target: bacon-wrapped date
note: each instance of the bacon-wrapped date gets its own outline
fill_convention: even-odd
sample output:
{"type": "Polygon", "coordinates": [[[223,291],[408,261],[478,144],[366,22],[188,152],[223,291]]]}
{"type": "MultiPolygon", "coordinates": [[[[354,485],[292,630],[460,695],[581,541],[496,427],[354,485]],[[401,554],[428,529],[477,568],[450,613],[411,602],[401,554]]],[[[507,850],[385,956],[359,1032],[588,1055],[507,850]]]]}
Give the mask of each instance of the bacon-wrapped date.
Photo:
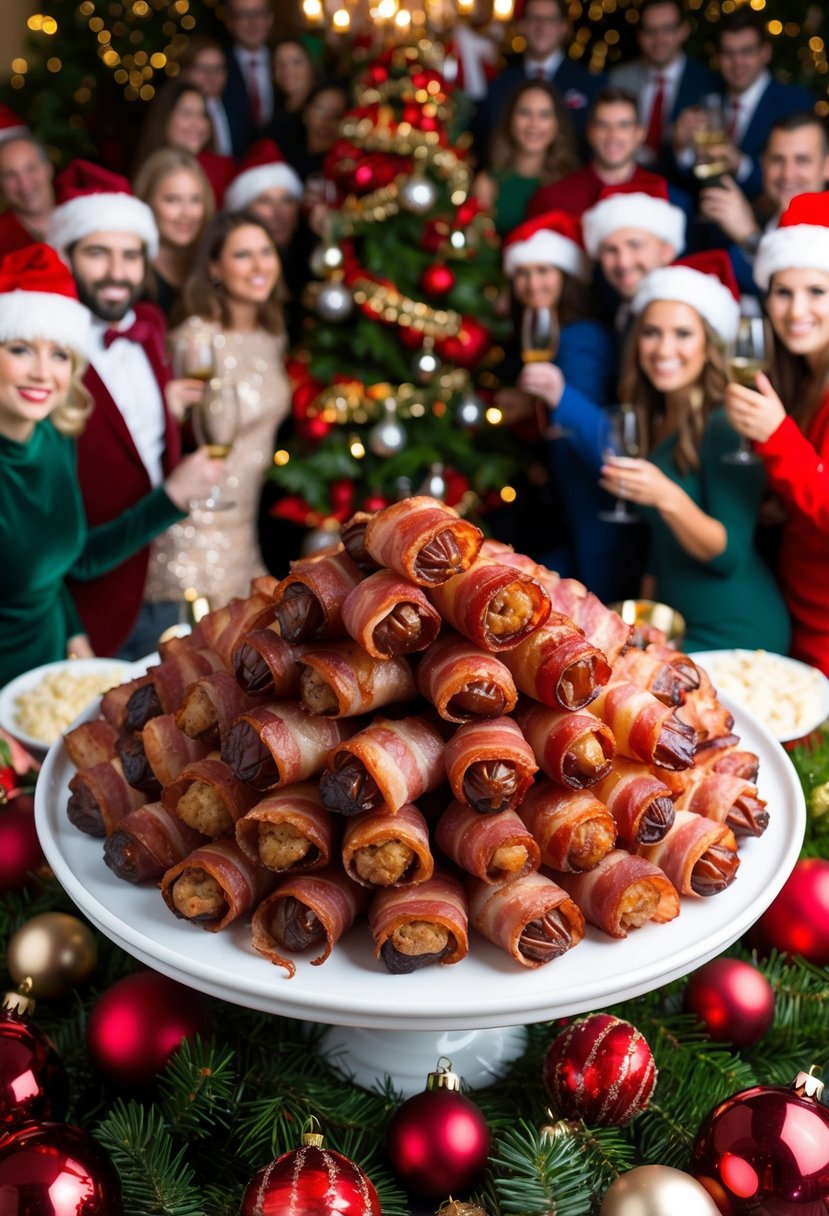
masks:
{"type": "Polygon", "coordinates": [[[263,695],[253,696],[243,691],[230,671],[220,670],[198,678],[186,691],[175,714],[175,721],[180,730],[191,739],[198,740],[213,747],[218,746],[233,720],[240,714],[263,701],[263,695]]]}
{"type": "Polygon", "coordinates": [[[421,883],[432,876],[434,865],[430,845],[428,824],[419,809],[409,802],[392,815],[382,808],[364,813],[349,820],[345,827],[342,844],[342,859],[344,868],[349,877],[367,887],[386,887],[421,883]]]}
{"type": "Polygon", "coordinates": [[[209,613],[200,620],[197,628],[204,639],[204,644],[218,655],[223,667],[229,667],[233,650],[238,640],[245,634],[253,630],[266,627],[272,622],[274,617],[272,599],[277,580],[269,575],[252,580],[251,593],[247,598],[233,598],[224,606],[209,613]]]}
{"type": "Polygon", "coordinates": [[[372,658],[356,641],[346,640],[311,647],[299,658],[301,703],[308,713],[337,718],[353,718],[395,702],[412,700],[416,693],[415,679],[409,661],[403,656],[387,659],[372,658]]]}
{"type": "Polygon", "coordinates": [[[431,878],[418,885],[383,889],[375,893],[369,908],[369,926],[375,941],[375,957],[380,958],[391,974],[407,974],[433,963],[453,964],[462,960],[468,952],[468,923],[467,900],[462,884],[451,874],[437,871],[431,878]]]}
{"type": "Polygon", "coordinates": [[[574,789],[581,789],[593,785],[608,772],[616,750],[613,733],[608,726],[588,709],[570,712],[522,700],[514,716],[532,749],[539,767],[556,782],[574,789]]]}
{"type": "Polygon", "coordinates": [[[467,872],[492,884],[516,878],[537,868],[541,862],[541,852],[538,844],[515,810],[507,810],[494,815],[483,816],[467,805],[454,800],[444,812],[437,824],[435,832],[436,843],[446,856],[467,872]]]}
{"type": "MultiPolygon", "coordinates": [[[[414,802],[424,793],[437,788],[445,779],[444,741],[440,733],[424,718],[415,716],[397,720],[378,717],[366,728],[333,748],[328,760],[328,767],[320,779],[320,792],[324,805],[332,811],[351,816],[383,806],[392,814],[409,802],[414,802]]],[[[350,721],[337,719],[332,724],[350,721]]]]}
{"type": "Polygon", "coordinates": [[[630,643],[634,627],[625,623],[619,614],[605,605],[579,581],[574,579],[562,579],[551,571],[547,571],[546,576],[541,580],[550,594],[554,610],[564,614],[583,630],[587,639],[601,651],[612,666],[630,643]]]}
{"type": "Polygon", "coordinates": [[[665,923],[675,918],[680,912],[679,894],[662,870],[643,858],[621,849],[615,849],[607,854],[595,868],[586,873],[557,875],[557,879],[578,906],[587,920],[614,938],[625,938],[630,930],[638,928],[646,922],[665,923]]]}
{"type": "Polygon", "coordinates": [[[348,878],[339,867],[332,867],[314,873],[288,876],[281,881],[278,887],[254,912],[251,924],[253,947],[274,964],[283,967],[291,979],[296,973],[295,963],[284,953],[297,953],[322,946],[322,952],[310,960],[312,965],[321,965],[328,958],[335,943],[344,935],[367,905],[369,897],[368,891],[348,878]]]}
{"type": "Polygon", "coordinates": [[[695,767],[709,771],[725,773],[741,777],[752,783],[756,783],[760,764],[759,757],[754,753],[737,747],[737,737],[732,735],[727,745],[722,747],[716,746],[698,749],[695,759],[695,767]]]}
{"type": "Polygon", "coordinates": [[[639,844],[652,844],[663,838],[674,822],[674,806],[670,787],[646,765],[619,756],[615,761],[609,773],[593,787],[593,791],[608,807],[616,824],[619,843],[630,849],[636,849],[639,844]]]}
{"type": "Polygon", "coordinates": [[[346,551],[356,566],[364,572],[369,573],[378,569],[380,564],[369,553],[365,546],[366,533],[368,524],[373,517],[372,513],[359,511],[343,524],[340,530],[341,541],[346,551]]]}
{"type": "Polygon", "coordinates": [[[69,759],[76,769],[80,770],[113,758],[116,754],[116,744],[119,737],[119,731],[103,718],[83,723],[63,735],[63,744],[69,759]]]}
{"type": "Polygon", "coordinates": [[[70,822],[80,830],[91,836],[105,836],[112,832],[125,816],[148,801],[147,796],[131,787],[126,780],[121,762],[117,757],[107,761],[87,768],[73,775],[69,783],[70,795],[67,806],[67,814],[70,822]]]}
{"type": "Polygon", "coordinates": [[[420,660],[416,674],[419,691],[434,705],[441,717],[450,722],[465,723],[474,719],[496,717],[508,714],[515,708],[517,692],[512,675],[501,659],[454,633],[448,632],[432,644],[420,660]]]}
{"type": "Polygon", "coordinates": [[[459,728],[445,746],[445,760],[447,775],[456,799],[483,814],[492,814],[518,807],[539,768],[533,751],[515,720],[508,716],[471,722],[459,728]]]}
{"type": "Polygon", "coordinates": [[[728,826],[736,837],[747,836],[759,837],[767,829],[769,818],[766,803],[759,795],[756,785],[744,778],[725,772],[708,772],[694,767],[686,772],[689,778],[684,790],[676,797],[675,806],[677,810],[688,810],[728,826]]]}
{"type": "Polygon", "coordinates": [[[732,829],[687,810],[678,810],[672,827],[660,842],[649,846],[639,846],[637,853],[659,867],[667,876],[681,895],[713,896],[728,887],[735,878],[739,864],[736,841],[732,829]]]}
{"type": "Polygon", "coordinates": [[[300,872],[321,869],[329,863],[338,838],[339,822],[322,806],[317,783],[306,780],[268,794],[247,811],[235,824],[236,839],[243,851],[254,860],[277,873],[300,872]]]}
{"type": "Polygon", "coordinates": [[[689,691],[682,705],[677,710],[677,718],[691,727],[695,733],[698,748],[712,746],[716,741],[728,738],[733,727],[733,716],[727,708],[720,703],[716,690],[707,672],[702,668],[698,668],[700,679],[698,688],[689,691]]]}
{"type": "Polygon", "coordinates": [[[276,585],[273,600],[276,624],[283,639],[292,643],[344,636],[346,632],[342,617],[342,608],[348,595],[364,576],[342,546],[333,550],[291,563],[290,573],[276,585]]]}
{"type": "Polygon", "coordinates": [[[130,728],[126,726],[127,713],[127,707],[132,696],[138,689],[152,685],[151,676],[146,673],[108,690],[102,695],[100,707],[102,718],[119,732],[130,728]]]}
{"type": "Polygon", "coordinates": [[[132,883],[138,883],[158,879],[170,868],[196,849],[204,840],[202,834],[188,826],[159,802],[152,802],[130,812],[104,841],[104,861],[111,871],[119,878],[132,883]]]}
{"type": "Polygon", "coordinates": [[[162,794],[162,803],[182,821],[206,836],[214,838],[231,831],[237,821],[255,805],[260,794],[238,780],[216,752],[187,764],[165,788],[162,794]]]}
{"type": "Polygon", "coordinates": [[[259,706],[240,716],[230,728],[222,744],[221,756],[238,779],[261,791],[306,780],[322,770],[330,751],[353,734],[359,724],[353,719],[333,719],[309,715],[296,702],[284,701],[259,706]]]}
{"type": "Polygon", "coordinates": [[[557,883],[535,871],[522,877],[494,886],[477,879],[471,880],[469,886],[469,914],[471,924],[493,943],[506,951],[515,961],[528,968],[536,968],[554,960],[582,940],[585,926],[583,915],[571,898],[557,883]]]}
{"type": "Polygon", "coordinates": [[[441,624],[440,615],[418,585],[390,570],[381,570],[369,575],[356,585],[347,597],[342,610],[342,620],[347,633],[376,659],[384,659],[425,650],[436,638],[441,624]]]}
{"type": "Polygon", "coordinates": [[[661,644],[651,644],[643,650],[634,647],[629,649],[616,660],[613,670],[613,679],[624,681],[648,690],[664,705],[677,706],[683,704],[688,693],[700,686],[700,673],[692,659],[686,655],[661,644]]]}
{"type": "Polygon", "coordinates": [[[128,700],[124,725],[126,730],[139,731],[154,717],[176,711],[190,685],[201,676],[220,669],[223,665],[222,659],[209,649],[179,651],[159,664],[148,669],[149,681],[136,689],[128,700]]]}
{"type": "Polygon", "coordinates": [[[477,556],[483,539],[480,530],[444,504],[428,496],[415,496],[393,504],[381,510],[367,522],[364,543],[368,554],[381,566],[393,570],[421,586],[435,587],[468,568],[477,556]]]}
{"type": "Polygon", "coordinates": [[[187,920],[212,932],[217,932],[255,908],[272,890],[276,881],[275,875],[246,856],[232,836],[205,842],[163,874],[160,884],[161,892],[166,904],[178,918],[187,920]]]}
{"type": "Polygon", "coordinates": [[[175,779],[185,766],[206,756],[209,750],[208,745],[188,737],[179,729],[172,714],[166,714],[149,721],[140,734],[146,756],[152,770],[163,789],[175,779]]]}
{"type": "Polygon", "coordinates": [[[561,872],[578,872],[592,868],[613,848],[616,837],[616,824],[606,806],[596,796],[593,790],[576,790],[559,786],[546,777],[535,781],[518,809],[518,814],[540,847],[541,864],[561,872]]]}
{"type": "Polygon", "coordinates": [[[148,799],[155,801],[161,797],[162,785],[154,773],[146,753],[141,733],[122,732],[118,737],[115,754],[122,764],[125,778],[130,786],[146,795],[148,799]]]}
{"type": "Polygon", "coordinates": [[[539,581],[514,567],[479,558],[467,570],[450,578],[447,582],[429,589],[429,595],[444,620],[476,645],[488,651],[499,652],[516,646],[547,621],[551,609],[549,596],[539,581]]]}
{"type": "Polygon", "coordinates": [[[268,696],[270,700],[291,699],[298,698],[300,673],[296,660],[304,651],[304,645],[287,643],[279,634],[276,622],[266,628],[252,631],[242,636],[234,647],[231,662],[231,666],[240,688],[251,696],[268,696]]]}
{"type": "Polygon", "coordinates": [[[611,727],[619,754],[671,770],[679,770],[689,767],[693,762],[696,746],[694,730],[679,718],[679,710],[663,705],[650,693],[626,682],[615,680],[602,689],[592,706],[593,712],[611,727]]]}
{"type": "Polygon", "coordinates": [[[542,703],[572,710],[583,708],[595,699],[601,688],[610,679],[611,669],[603,654],[586,639],[581,629],[561,613],[552,613],[547,622],[514,648],[503,653],[503,661],[511,672],[519,689],[542,703]]]}

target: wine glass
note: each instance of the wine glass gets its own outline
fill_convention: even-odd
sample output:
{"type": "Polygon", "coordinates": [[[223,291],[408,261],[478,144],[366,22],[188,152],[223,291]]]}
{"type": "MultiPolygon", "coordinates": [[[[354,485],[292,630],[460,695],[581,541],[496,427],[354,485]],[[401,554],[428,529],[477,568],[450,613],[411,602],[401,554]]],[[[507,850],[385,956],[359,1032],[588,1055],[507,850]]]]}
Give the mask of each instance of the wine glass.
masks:
{"type": "MultiPolygon", "coordinates": [[[[224,459],[229,455],[238,433],[240,421],[240,402],[238,385],[230,381],[213,378],[207,386],[203,399],[193,408],[192,421],[194,436],[198,444],[206,446],[212,459],[224,459]]],[[[210,511],[226,510],[237,505],[223,497],[220,486],[214,486],[205,501],[194,504],[210,511]]]]}
{"type": "Polygon", "coordinates": [[[174,376],[178,378],[189,378],[208,383],[216,376],[216,359],[212,335],[208,331],[193,329],[176,339],[172,354],[174,376]]]}
{"type": "MultiPolygon", "coordinates": [[[[739,317],[737,334],[728,353],[728,371],[731,381],[755,389],[757,372],[767,372],[768,368],[765,318],[760,315],[743,314],[739,317]]],[[[748,439],[742,436],[736,449],[724,455],[722,459],[729,464],[747,465],[759,462],[759,458],[754,452],[748,439]]]]}
{"type": "Polygon", "coordinates": [[[705,116],[705,125],[694,136],[694,149],[695,161],[692,172],[703,185],[718,185],[718,179],[728,170],[728,164],[722,154],[722,148],[730,142],[726,132],[722,98],[719,94],[709,94],[703,97],[700,104],[705,116]]]}
{"type": "MultiPolygon", "coordinates": [[[[639,457],[642,451],[640,419],[637,409],[631,405],[620,405],[609,408],[606,412],[608,428],[603,456],[606,461],[613,457],[639,457]]],[[[639,516],[629,508],[625,499],[618,497],[612,509],[599,511],[598,516],[602,521],[620,524],[629,524],[639,522],[639,516]]]]}
{"type": "MultiPolygon", "coordinates": [[[[559,345],[559,329],[556,311],[548,307],[526,307],[523,311],[521,323],[521,357],[524,364],[553,362],[557,353],[559,345]]],[[[538,397],[534,398],[539,432],[546,438],[554,439],[564,437],[565,431],[555,423],[549,423],[547,403],[538,397]]]]}

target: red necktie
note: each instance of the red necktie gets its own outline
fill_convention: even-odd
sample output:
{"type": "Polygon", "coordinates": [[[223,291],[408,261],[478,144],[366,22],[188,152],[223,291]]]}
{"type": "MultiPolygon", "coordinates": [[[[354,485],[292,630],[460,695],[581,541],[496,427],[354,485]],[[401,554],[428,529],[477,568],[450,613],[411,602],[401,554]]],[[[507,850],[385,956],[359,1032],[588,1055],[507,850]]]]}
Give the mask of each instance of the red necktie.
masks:
{"type": "Polygon", "coordinates": [[[662,74],[655,77],[656,84],[645,142],[647,146],[657,152],[661,150],[662,138],[663,109],[665,97],[665,78],[662,74]]]}
{"type": "Polygon", "coordinates": [[[730,103],[731,110],[730,117],[727,129],[729,140],[733,142],[736,134],[737,125],[739,120],[740,104],[739,100],[732,100],[730,103]]]}
{"type": "Polygon", "coordinates": [[[538,80],[545,80],[546,76],[545,71],[543,66],[537,66],[535,70],[535,78],[538,80]]]}
{"type": "Polygon", "coordinates": [[[106,350],[117,340],[122,338],[142,345],[149,339],[152,333],[152,325],[145,320],[136,319],[126,330],[119,330],[113,327],[109,328],[105,331],[103,340],[106,350]]]}
{"type": "Polygon", "coordinates": [[[258,128],[262,122],[262,102],[259,87],[257,71],[258,63],[257,58],[251,57],[248,62],[249,69],[248,74],[248,92],[251,115],[254,125],[258,128]]]}

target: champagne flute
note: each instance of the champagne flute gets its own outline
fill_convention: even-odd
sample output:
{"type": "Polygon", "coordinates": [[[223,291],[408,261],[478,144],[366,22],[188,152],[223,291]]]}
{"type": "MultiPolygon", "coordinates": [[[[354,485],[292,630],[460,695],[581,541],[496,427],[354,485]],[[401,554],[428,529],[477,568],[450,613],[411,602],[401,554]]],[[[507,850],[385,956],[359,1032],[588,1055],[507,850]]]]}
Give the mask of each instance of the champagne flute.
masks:
{"type": "MultiPolygon", "coordinates": [[[[238,433],[240,422],[240,404],[238,386],[230,381],[213,378],[207,386],[203,399],[193,408],[192,419],[194,436],[199,445],[205,445],[212,459],[224,459],[229,455],[238,433]]],[[[220,486],[214,486],[205,501],[194,504],[210,511],[226,510],[235,506],[235,502],[227,500],[222,494],[220,486]]]]}
{"type": "MultiPolygon", "coordinates": [[[[731,380],[746,387],[756,388],[756,377],[759,372],[766,372],[768,368],[765,320],[763,316],[742,314],[739,319],[737,334],[728,355],[728,372],[731,380]]],[[[722,456],[723,461],[730,464],[745,465],[757,463],[760,459],[754,452],[748,438],[741,436],[737,449],[722,456]]]]}
{"type": "Polygon", "coordinates": [[[725,127],[722,98],[719,94],[709,94],[702,98],[701,104],[705,117],[705,126],[694,135],[695,162],[693,168],[694,175],[704,185],[718,185],[718,179],[728,170],[727,160],[717,152],[730,142],[725,127]]]}
{"type": "MultiPolygon", "coordinates": [[[[559,345],[559,331],[557,315],[554,310],[548,307],[526,307],[523,311],[521,323],[521,361],[526,365],[534,363],[551,363],[557,354],[559,345]]],[[[539,432],[546,438],[554,439],[564,437],[565,432],[559,425],[549,422],[547,403],[537,397],[534,399],[539,432]]]]}
{"type": "MultiPolygon", "coordinates": [[[[614,457],[640,457],[642,450],[640,420],[638,411],[634,406],[625,404],[609,408],[606,412],[608,428],[603,456],[606,461],[614,457]]],[[[602,521],[620,524],[630,524],[638,522],[640,517],[629,508],[625,498],[618,497],[612,509],[599,511],[598,516],[602,521]]]]}
{"type": "Polygon", "coordinates": [[[215,352],[212,336],[207,330],[193,330],[176,339],[172,354],[174,375],[178,378],[189,378],[208,383],[215,378],[217,370],[215,352]]]}

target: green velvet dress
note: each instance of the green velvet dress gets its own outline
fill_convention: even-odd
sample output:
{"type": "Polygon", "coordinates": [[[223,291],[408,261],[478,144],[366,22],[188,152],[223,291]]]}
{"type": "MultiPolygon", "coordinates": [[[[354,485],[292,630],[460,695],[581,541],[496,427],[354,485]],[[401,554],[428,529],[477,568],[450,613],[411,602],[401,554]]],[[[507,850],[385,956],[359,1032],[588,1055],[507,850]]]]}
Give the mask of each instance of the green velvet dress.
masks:
{"type": "Polygon", "coordinates": [[[28,442],[21,444],[0,435],[0,515],[3,537],[0,571],[0,687],[25,670],[65,657],[68,638],[84,630],[65,585],[66,576],[89,580],[118,565],[183,515],[160,486],[118,518],[89,530],[77,479],[75,442],[59,433],[48,420],[38,424],[28,442]]]}
{"type": "Polygon", "coordinates": [[[753,545],[759,504],[767,482],[763,464],[736,465],[725,462],[722,457],[736,448],[739,439],[720,408],[711,413],[701,446],[699,470],[681,474],[673,461],[674,436],[669,436],[655,448],[648,458],[687,493],[697,506],[724,525],[728,536],[725,550],[709,562],[698,561],[685,552],[657,511],[652,508],[639,509],[651,527],[651,558],[648,570],[657,577],[657,597],[682,613],[688,625],[683,649],[760,648],[786,654],[789,646],[790,621],[782,595],[772,573],[753,545]]]}
{"type": "Polygon", "coordinates": [[[494,179],[498,184],[498,192],[494,210],[494,221],[498,235],[505,236],[523,222],[530,199],[541,185],[539,177],[525,177],[508,170],[493,174],[494,179]]]}

